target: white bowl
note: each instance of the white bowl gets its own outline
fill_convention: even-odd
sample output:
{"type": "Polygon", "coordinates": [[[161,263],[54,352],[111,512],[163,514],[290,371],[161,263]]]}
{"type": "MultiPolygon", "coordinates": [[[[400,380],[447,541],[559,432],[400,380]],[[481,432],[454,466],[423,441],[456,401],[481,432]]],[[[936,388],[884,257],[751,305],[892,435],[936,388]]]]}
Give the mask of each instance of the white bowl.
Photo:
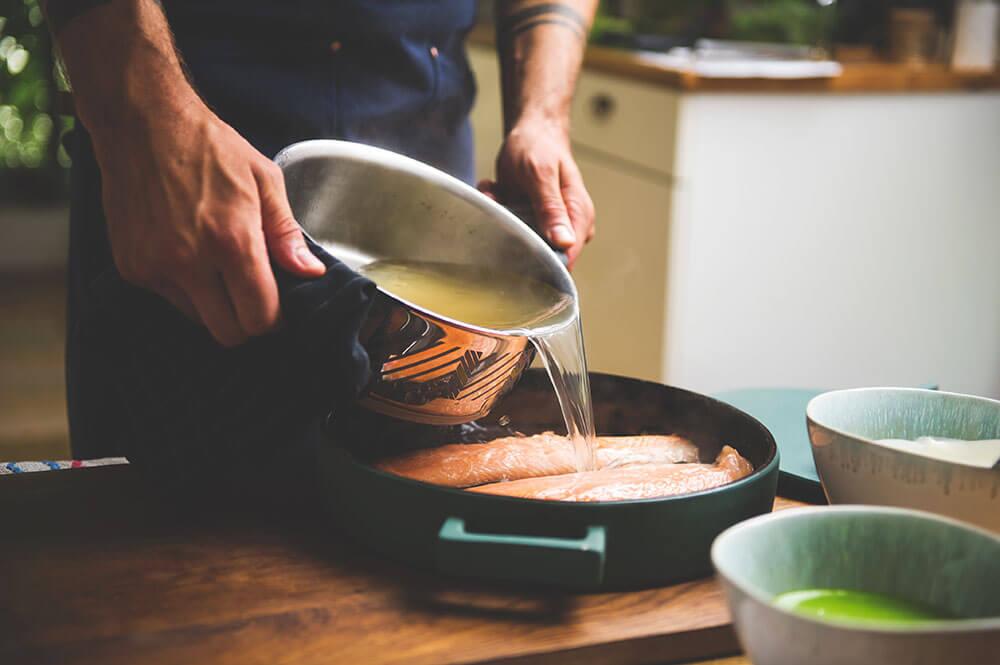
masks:
{"type": "Polygon", "coordinates": [[[1000,533],[1000,468],[986,469],[932,459],[875,444],[874,439],[911,439],[926,435],[970,440],[1000,438],[1000,402],[986,398],[929,390],[905,388],[861,388],[823,393],[811,400],[806,408],[807,423],[815,464],[829,503],[873,504],[921,509],[967,521],[1000,533]]]}
{"type": "Polygon", "coordinates": [[[987,531],[929,513],[893,508],[862,506],[796,508],[754,518],[727,529],[713,543],[711,558],[722,582],[740,641],[754,665],[988,665],[1000,662],[1000,538],[987,531]],[[933,607],[960,618],[908,627],[845,622],[835,623],[804,616],[773,606],[773,598],[780,593],[810,588],[846,588],[883,594],[933,607]]]}

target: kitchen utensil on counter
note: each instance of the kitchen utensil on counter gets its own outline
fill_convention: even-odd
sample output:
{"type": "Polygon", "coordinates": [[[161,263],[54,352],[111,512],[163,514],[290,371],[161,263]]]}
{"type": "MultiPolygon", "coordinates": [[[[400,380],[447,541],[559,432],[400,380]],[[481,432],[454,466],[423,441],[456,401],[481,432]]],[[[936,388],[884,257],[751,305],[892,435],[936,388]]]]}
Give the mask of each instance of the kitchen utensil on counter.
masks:
{"type": "MultiPolygon", "coordinates": [[[[533,230],[502,206],[461,181],[426,164],[386,150],[344,141],[314,140],[288,146],[275,159],[283,171],[292,211],[308,236],[353,269],[379,259],[446,263],[501,270],[535,279],[567,295],[572,302],[544,324],[552,329],[573,322],[578,307],[575,285],[559,258],[533,230]]],[[[464,423],[486,415],[530,363],[535,351],[524,334],[492,330],[464,323],[421,308],[379,289],[359,338],[370,357],[374,377],[360,401],[366,408],[385,415],[425,424],[448,425],[464,423]]]]}
{"type": "Polygon", "coordinates": [[[964,520],[1000,533],[1000,468],[985,469],[923,457],[873,443],[877,439],[913,439],[927,435],[970,440],[1000,438],[1000,402],[986,398],[914,388],[859,388],[826,392],[810,401],[806,411],[809,434],[815,462],[825,493],[831,503],[862,503],[917,508],[964,520]]]}
{"type": "Polygon", "coordinates": [[[798,508],[748,520],[723,532],[712,546],[711,559],[723,584],[740,641],[754,665],[984,665],[995,661],[1000,649],[1000,539],[987,531],[924,512],[894,508],[858,506],[798,508]],[[877,593],[932,608],[957,618],[909,626],[853,622],[833,622],[801,615],[775,606],[774,597],[784,592],[815,588],[847,589],[877,593]]]}
{"type": "Polygon", "coordinates": [[[951,56],[951,65],[954,70],[969,72],[991,72],[997,67],[1000,18],[1000,4],[995,0],[959,0],[956,4],[951,56]]]}
{"type": "Polygon", "coordinates": [[[933,11],[929,9],[893,8],[889,15],[889,46],[891,59],[896,62],[911,65],[922,65],[927,63],[934,54],[938,32],[933,11]]]}
{"type": "Polygon", "coordinates": [[[590,377],[598,434],[674,433],[688,438],[698,446],[702,460],[712,460],[724,443],[733,446],[756,467],[753,474],[727,486],[703,492],[659,499],[588,503],[542,501],[487,495],[422,483],[375,470],[365,460],[385,446],[483,440],[502,432],[535,433],[563,427],[562,415],[545,372],[529,369],[514,388],[484,420],[458,428],[429,428],[407,423],[389,423],[393,430],[374,429],[369,419],[354,425],[351,414],[331,414],[331,427],[317,432],[323,492],[333,513],[362,542],[385,555],[450,575],[579,589],[621,589],[661,585],[704,575],[710,571],[708,553],[712,539],[726,527],[771,509],[777,480],[778,452],[772,436],[762,424],[734,407],[694,392],[643,381],[591,372],[590,377]]]}

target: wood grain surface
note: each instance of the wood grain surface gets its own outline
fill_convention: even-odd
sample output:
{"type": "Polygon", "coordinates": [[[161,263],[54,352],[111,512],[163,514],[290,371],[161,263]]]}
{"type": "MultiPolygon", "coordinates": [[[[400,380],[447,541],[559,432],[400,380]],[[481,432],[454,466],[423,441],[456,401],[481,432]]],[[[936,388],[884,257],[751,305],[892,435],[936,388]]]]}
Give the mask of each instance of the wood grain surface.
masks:
{"type": "MultiPolygon", "coordinates": [[[[739,653],[720,587],[710,578],[667,587],[626,593],[571,594],[507,589],[446,579],[372,556],[355,545],[314,510],[268,505],[239,506],[219,499],[185,499],[148,487],[132,468],[114,467],[0,477],[0,663],[200,664],[379,663],[645,663],[689,661],[739,653]]],[[[778,508],[796,505],[779,499],[778,508]]]]}

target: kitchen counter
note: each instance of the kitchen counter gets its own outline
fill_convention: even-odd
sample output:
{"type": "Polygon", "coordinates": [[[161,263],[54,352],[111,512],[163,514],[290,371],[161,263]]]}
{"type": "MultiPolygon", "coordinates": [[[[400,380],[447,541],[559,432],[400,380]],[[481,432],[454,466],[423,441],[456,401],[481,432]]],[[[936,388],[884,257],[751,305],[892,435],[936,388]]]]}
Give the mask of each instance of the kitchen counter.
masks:
{"type": "MultiPolygon", "coordinates": [[[[566,594],[507,590],[411,570],[358,549],[320,513],[225,509],[207,502],[196,511],[179,507],[175,498],[158,495],[128,466],[7,476],[0,480],[0,503],[5,518],[0,541],[0,663],[200,664],[303,663],[648,663],[710,658],[736,653],[738,648],[719,586],[711,578],[630,593],[566,594]]],[[[777,508],[799,505],[779,498],[777,508]]]]}
{"type": "MultiPolygon", "coordinates": [[[[958,91],[1000,90],[1000,70],[989,73],[964,73],[953,71],[943,65],[912,66],[892,63],[844,63],[842,73],[839,77],[806,79],[730,78],[705,77],[645,60],[639,54],[625,50],[589,45],[584,60],[585,69],[631,80],[654,84],[679,91],[700,92],[869,93],[906,92],[916,93],[958,91]]],[[[492,26],[478,25],[470,32],[469,41],[473,45],[494,47],[495,39],[492,26]]]]}

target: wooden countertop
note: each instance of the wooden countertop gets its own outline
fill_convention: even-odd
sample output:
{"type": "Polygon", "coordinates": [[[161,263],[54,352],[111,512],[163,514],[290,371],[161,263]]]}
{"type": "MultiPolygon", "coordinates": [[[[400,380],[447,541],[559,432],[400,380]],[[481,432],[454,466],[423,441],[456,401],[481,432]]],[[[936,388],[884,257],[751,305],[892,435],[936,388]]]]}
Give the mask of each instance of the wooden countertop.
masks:
{"type": "MultiPolygon", "coordinates": [[[[1000,71],[983,74],[955,72],[943,65],[910,66],[891,63],[844,63],[842,75],[833,78],[809,79],[722,78],[706,77],[646,61],[630,51],[590,45],[587,49],[584,61],[585,69],[689,92],[800,93],[915,93],[1000,90],[1000,71]]],[[[480,25],[474,28],[469,37],[470,44],[492,48],[495,42],[492,27],[480,25]]]]}
{"type": "MultiPolygon", "coordinates": [[[[4,517],[0,533],[0,663],[174,664],[403,663],[613,663],[620,665],[722,657],[739,651],[720,589],[713,578],[629,593],[567,594],[511,591],[415,571],[361,551],[317,513],[275,508],[223,508],[208,502],[187,510],[152,490],[128,466],[16,475],[0,478],[0,503],[4,517]]],[[[777,508],[799,505],[779,498],[777,508]]]]}

